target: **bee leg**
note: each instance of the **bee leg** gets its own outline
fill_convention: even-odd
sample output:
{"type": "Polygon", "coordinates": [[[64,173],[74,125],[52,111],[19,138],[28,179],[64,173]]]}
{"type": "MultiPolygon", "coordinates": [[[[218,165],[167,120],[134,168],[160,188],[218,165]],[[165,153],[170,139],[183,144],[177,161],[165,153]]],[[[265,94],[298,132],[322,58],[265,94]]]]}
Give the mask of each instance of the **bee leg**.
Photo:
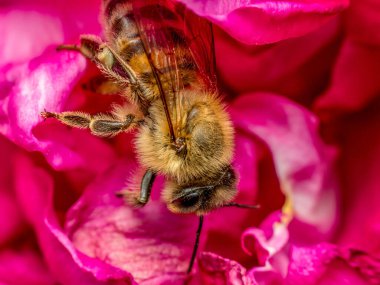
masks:
{"type": "Polygon", "coordinates": [[[145,206],[148,202],[149,201],[152,188],[154,181],[156,177],[156,173],[151,170],[148,169],[145,173],[141,181],[140,187],[140,191],[137,195],[135,191],[124,190],[117,193],[116,194],[117,197],[124,198],[127,202],[129,204],[137,208],[145,206]]]}
{"type": "Polygon", "coordinates": [[[82,129],[88,128],[91,121],[91,116],[88,114],[80,112],[67,112],[57,113],[45,111],[44,111],[39,114],[45,119],[50,118],[54,118],[58,120],[64,124],[69,126],[79,128],[84,128],[82,129]]]}
{"type": "Polygon", "coordinates": [[[82,84],[82,88],[83,90],[87,90],[94,93],[104,95],[112,95],[121,94],[123,90],[120,86],[113,81],[106,78],[105,76],[101,75],[96,75],[98,76],[91,77],[87,82],[82,84]]]}
{"type": "Polygon", "coordinates": [[[197,252],[199,245],[200,235],[202,230],[204,217],[202,214],[200,217],[199,215],[199,221],[198,228],[196,234],[195,244],[194,245],[192,254],[188,269],[187,270],[187,274],[190,274],[192,270],[193,265],[197,254],[197,252]]]}
{"type": "Polygon", "coordinates": [[[135,115],[131,114],[126,115],[123,120],[113,117],[115,116],[105,115],[101,114],[93,116],[82,112],[68,112],[56,113],[44,111],[40,113],[43,118],[54,118],[58,120],[64,124],[72,127],[81,128],[89,128],[94,135],[101,136],[113,136],[121,132],[125,131],[134,123],[135,115]]]}
{"type": "Polygon", "coordinates": [[[101,39],[94,35],[82,35],[80,38],[80,45],[60,45],[57,47],[57,51],[66,50],[76,51],[81,53],[82,55],[91,60],[95,60],[95,57],[102,43],[101,39]]]}
{"type": "Polygon", "coordinates": [[[147,170],[144,175],[141,182],[140,193],[138,199],[139,204],[144,205],[149,201],[152,187],[153,185],[153,183],[156,177],[156,173],[151,170],[147,170]]]}

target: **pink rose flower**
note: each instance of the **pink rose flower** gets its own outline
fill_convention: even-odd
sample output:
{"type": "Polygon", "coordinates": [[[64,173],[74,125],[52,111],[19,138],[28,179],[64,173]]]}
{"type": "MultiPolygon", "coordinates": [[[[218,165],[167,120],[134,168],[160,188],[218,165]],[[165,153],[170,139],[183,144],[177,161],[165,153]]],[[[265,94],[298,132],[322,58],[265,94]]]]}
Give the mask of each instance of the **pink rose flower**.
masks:
{"type": "MultiPolygon", "coordinates": [[[[214,23],[218,74],[236,132],[234,165],[240,176],[237,201],[261,206],[259,210],[219,209],[206,216],[199,253],[189,284],[380,284],[380,240],[378,174],[380,163],[379,106],[380,82],[377,77],[380,72],[380,2],[375,0],[263,1],[183,1],[195,13],[214,23]]],[[[160,200],[161,182],[154,185],[152,202],[142,209],[133,209],[114,196],[124,186],[126,178],[141,176],[133,147],[133,134],[123,134],[111,139],[96,138],[85,130],[71,129],[53,121],[42,122],[40,111],[84,110],[93,113],[106,110],[118,97],[94,94],[80,87],[98,70],[77,53],[54,51],[58,44],[76,42],[81,34],[102,34],[99,19],[100,1],[18,1],[4,1],[0,8],[0,134],[0,155],[3,159],[0,174],[0,284],[183,284],[194,241],[197,222],[195,215],[173,215],[160,200]]]]}

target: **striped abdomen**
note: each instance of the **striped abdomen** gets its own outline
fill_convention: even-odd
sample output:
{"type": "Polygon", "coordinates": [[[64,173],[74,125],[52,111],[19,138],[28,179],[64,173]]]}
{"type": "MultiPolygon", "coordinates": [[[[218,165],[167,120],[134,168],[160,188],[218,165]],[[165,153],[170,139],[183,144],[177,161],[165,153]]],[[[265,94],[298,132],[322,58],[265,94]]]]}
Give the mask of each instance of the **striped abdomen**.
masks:
{"type": "Polygon", "coordinates": [[[184,32],[181,28],[182,24],[179,14],[175,12],[175,6],[164,6],[160,4],[153,4],[148,1],[139,1],[144,3],[139,7],[135,7],[129,2],[117,0],[104,1],[105,24],[107,41],[113,48],[131,67],[135,72],[141,86],[143,86],[143,94],[149,102],[159,97],[159,88],[152,68],[157,68],[156,76],[158,75],[165,93],[168,95],[172,93],[173,89],[194,87],[202,82],[198,76],[195,63],[189,48],[184,32]]]}

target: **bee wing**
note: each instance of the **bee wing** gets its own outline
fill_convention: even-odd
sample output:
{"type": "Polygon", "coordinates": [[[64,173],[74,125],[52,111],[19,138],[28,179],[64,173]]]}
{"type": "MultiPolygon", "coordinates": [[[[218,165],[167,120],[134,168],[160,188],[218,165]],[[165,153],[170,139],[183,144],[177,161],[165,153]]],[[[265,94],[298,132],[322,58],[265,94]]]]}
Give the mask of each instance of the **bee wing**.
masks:
{"type": "MultiPolygon", "coordinates": [[[[173,120],[180,120],[182,116],[179,105],[181,104],[177,97],[179,91],[187,87],[186,76],[195,77],[204,88],[212,89],[213,92],[216,88],[215,59],[212,26],[208,21],[196,15],[181,4],[168,0],[149,0],[145,1],[133,0],[132,5],[133,12],[140,36],[142,42],[154,75],[160,90],[161,96],[167,115],[169,127],[172,129],[171,117],[167,114],[172,113],[173,120]],[[166,110],[171,107],[171,112],[166,110]]],[[[174,136],[174,131],[171,131],[174,136]]]]}
{"type": "Polygon", "coordinates": [[[183,19],[185,28],[185,32],[189,48],[192,54],[198,70],[208,87],[213,91],[217,88],[216,65],[214,38],[212,23],[196,14],[183,6],[183,13],[183,19]]]}

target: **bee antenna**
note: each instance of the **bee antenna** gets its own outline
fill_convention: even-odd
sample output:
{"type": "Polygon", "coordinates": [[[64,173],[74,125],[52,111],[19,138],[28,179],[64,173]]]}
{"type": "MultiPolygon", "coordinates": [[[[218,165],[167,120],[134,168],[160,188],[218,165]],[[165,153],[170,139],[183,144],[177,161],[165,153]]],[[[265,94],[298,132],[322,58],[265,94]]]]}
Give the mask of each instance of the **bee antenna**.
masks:
{"type": "Polygon", "coordinates": [[[240,208],[255,209],[259,209],[260,207],[260,205],[250,205],[242,204],[234,202],[229,202],[231,203],[228,203],[222,206],[225,207],[236,207],[240,208]]]}

